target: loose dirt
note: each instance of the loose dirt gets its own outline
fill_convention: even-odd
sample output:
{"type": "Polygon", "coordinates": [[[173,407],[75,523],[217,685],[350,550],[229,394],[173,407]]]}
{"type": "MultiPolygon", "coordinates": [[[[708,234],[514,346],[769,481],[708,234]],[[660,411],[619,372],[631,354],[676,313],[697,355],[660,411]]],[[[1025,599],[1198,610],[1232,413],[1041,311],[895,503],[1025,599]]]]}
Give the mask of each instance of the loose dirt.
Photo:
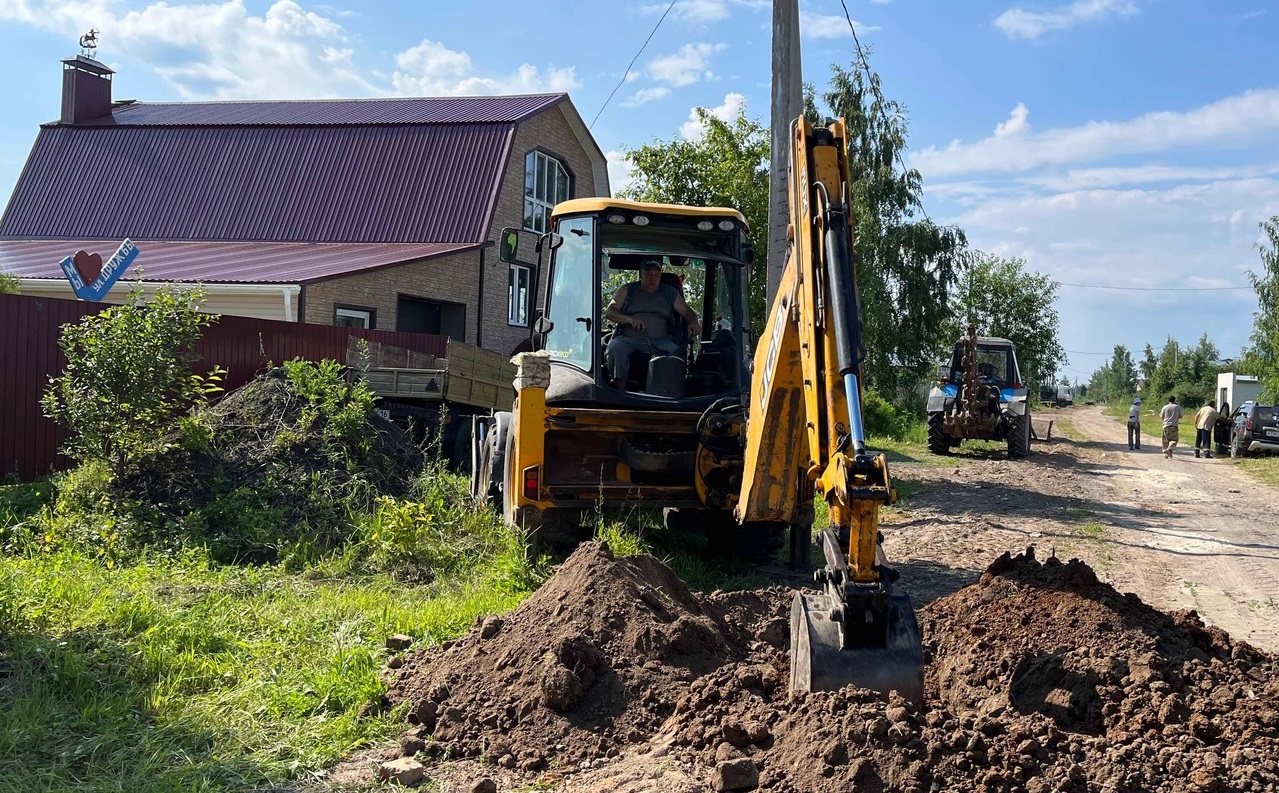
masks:
{"type": "Polygon", "coordinates": [[[1278,659],[1204,626],[1193,613],[1163,614],[1103,583],[1083,562],[1003,555],[973,583],[920,609],[925,639],[927,708],[853,689],[805,695],[787,693],[786,620],[791,592],[784,589],[704,596],[690,592],[663,564],[649,557],[614,558],[605,545],[583,545],[531,599],[499,622],[492,617],[450,646],[411,653],[391,676],[390,700],[408,705],[411,723],[396,754],[416,755],[442,790],[470,790],[477,781],[490,777],[498,790],[631,791],[766,789],[776,791],[1145,791],[1271,790],[1279,785],[1278,659]]]}

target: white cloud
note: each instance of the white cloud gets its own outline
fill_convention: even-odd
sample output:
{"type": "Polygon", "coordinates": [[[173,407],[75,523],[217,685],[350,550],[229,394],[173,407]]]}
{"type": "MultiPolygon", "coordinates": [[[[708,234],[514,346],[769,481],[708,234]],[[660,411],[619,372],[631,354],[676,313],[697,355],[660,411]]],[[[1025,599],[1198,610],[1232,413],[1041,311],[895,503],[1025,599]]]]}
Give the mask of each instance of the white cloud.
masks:
{"type": "Polygon", "coordinates": [[[661,100],[670,94],[670,89],[662,86],[641,89],[626,100],[620,104],[624,107],[632,108],[641,106],[650,102],[661,100]]]}
{"type": "Polygon", "coordinates": [[[477,75],[468,55],[427,40],[395,56],[398,69],[388,84],[356,65],[355,39],[333,18],[350,14],[319,6],[325,12],[307,11],[292,0],[277,0],[259,16],[248,12],[244,0],[178,6],[156,1],[137,10],[119,12],[115,0],[83,0],[73,3],[50,0],[0,0],[0,20],[11,20],[72,38],[83,34],[87,19],[101,31],[99,57],[110,63],[125,55],[149,65],[185,99],[284,99],[393,95],[441,95],[515,93],[568,90],[579,85],[572,68],[541,70],[527,63],[507,75],[477,75]]]}
{"type": "Polygon", "coordinates": [[[1128,16],[1136,14],[1138,10],[1135,0],[1077,0],[1071,4],[1044,11],[1027,11],[1017,7],[1006,10],[994,21],[994,25],[1009,38],[1034,39],[1050,31],[1066,30],[1084,23],[1099,21],[1110,16],[1128,16]]]}
{"type": "Polygon", "coordinates": [[[186,99],[229,98],[244,99],[318,97],[378,94],[380,90],[366,79],[354,63],[350,39],[340,25],[326,16],[305,10],[292,0],[277,0],[259,17],[248,12],[242,0],[182,6],[157,3],[119,14],[116,3],[105,0],[65,3],[42,0],[10,0],[0,3],[0,18],[26,23],[40,29],[76,38],[90,19],[100,31],[98,57],[111,62],[122,55],[148,63],[186,99]]]}
{"type": "Polygon", "coordinates": [[[1017,106],[1009,120],[999,124],[992,136],[969,144],[957,140],[942,149],[934,146],[911,154],[911,164],[929,177],[989,172],[1021,172],[1047,166],[1089,161],[1125,154],[1157,152],[1192,145],[1238,146],[1279,129],[1279,89],[1252,90],[1185,112],[1160,111],[1117,122],[1108,121],[1090,122],[1082,126],[1029,132],[1024,105],[1017,106]]]}
{"type": "Polygon", "coordinates": [[[729,18],[733,7],[755,10],[771,7],[771,0],[683,0],[672,7],[670,3],[644,5],[642,10],[648,14],[664,14],[670,7],[670,18],[697,24],[710,24],[729,18]]]}
{"type": "MultiPolygon", "coordinates": [[[[809,39],[822,39],[851,38],[852,32],[849,27],[847,18],[839,15],[829,15],[817,13],[810,13],[801,9],[800,18],[800,28],[802,36],[809,39]]],[[[854,25],[858,33],[877,31],[881,29],[876,26],[868,26],[854,19],[854,25]]]]}
{"type": "Polygon", "coordinates": [[[391,79],[396,93],[402,95],[432,96],[481,94],[486,95],[569,91],[580,86],[573,68],[548,68],[544,72],[526,62],[510,74],[491,77],[476,75],[468,53],[452,51],[442,44],[427,39],[395,56],[397,69],[391,79]]]}
{"type": "Polygon", "coordinates": [[[657,81],[667,83],[675,87],[690,85],[704,79],[710,79],[714,75],[708,68],[710,59],[713,54],[727,49],[727,44],[696,43],[683,45],[675,54],[659,56],[648,63],[647,70],[650,77],[657,81]]]}
{"type": "MultiPolygon", "coordinates": [[[[711,115],[725,122],[731,122],[745,111],[745,97],[741,94],[733,92],[726,94],[722,104],[714,108],[706,108],[711,115]]],[[[706,129],[700,118],[696,107],[690,111],[689,118],[680,128],[681,135],[688,140],[698,140],[705,134],[706,129]]]]}
{"type": "Polygon", "coordinates": [[[609,181],[614,197],[631,185],[632,180],[631,173],[632,169],[623,152],[611,150],[606,153],[609,181]]]}

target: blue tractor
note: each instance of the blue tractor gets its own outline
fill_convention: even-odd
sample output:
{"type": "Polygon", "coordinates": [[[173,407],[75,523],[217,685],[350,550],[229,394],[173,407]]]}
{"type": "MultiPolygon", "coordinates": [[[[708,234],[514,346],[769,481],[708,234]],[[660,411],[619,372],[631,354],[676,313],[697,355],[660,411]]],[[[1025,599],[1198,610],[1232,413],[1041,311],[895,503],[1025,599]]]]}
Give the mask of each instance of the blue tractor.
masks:
{"type": "Polygon", "coordinates": [[[956,343],[949,364],[939,367],[938,380],[930,392],[928,402],[928,447],[935,454],[948,454],[965,439],[1006,441],[1009,458],[1025,458],[1030,451],[1031,421],[1028,391],[1022,380],[1014,344],[1007,339],[977,336],[975,326],[969,325],[966,336],[956,343]]]}

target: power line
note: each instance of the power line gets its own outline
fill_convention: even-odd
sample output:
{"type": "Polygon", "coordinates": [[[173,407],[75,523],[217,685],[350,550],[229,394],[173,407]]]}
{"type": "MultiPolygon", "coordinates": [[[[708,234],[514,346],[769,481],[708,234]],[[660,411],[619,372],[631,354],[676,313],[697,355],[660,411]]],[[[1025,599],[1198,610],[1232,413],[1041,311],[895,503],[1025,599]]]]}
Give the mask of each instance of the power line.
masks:
{"type": "MultiPolygon", "coordinates": [[[[866,74],[867,82],[877,101],[880,113],[881,121],[887,128],[888,125],[887,119],[884,109],[885,101],[873,77],[866,57],[862,47],[845,0],[840,1],[854,39],[858,57],[866,74]]],[[[894,151],[895,158],[904,173],[908,171],[901,157],[900,151],[894,151]]],[[[921,199],[918,206],[926,219],[931,223],[931,219],[921,199]]]]}
{"type": "Polygon", "coordinates": [[[671,1],[637,52],[628,65],[620,81],[615,87],[588,126],[588,130],[591,129],[618,90],[625,82],[631,68],[647,46],[664,20],[678,0],[671,1]]]}
{"type": "Polygon", "coordinates": [[[1227,291],[1252,290],[1253,286],[1213,287],[1137,287],[1055,282],[1060,286],[1083,288],[1131,291],[1155,291],[1188,292],[1227,291]]]}
{"type": "Polygon", "coordinates": [[[1113,355],[1113,352],[1089,352],[1069,350],[1064,350],[1064,352],[1071,354],[1084,355],[1088,355],[1109,356],[1113,355]]]}

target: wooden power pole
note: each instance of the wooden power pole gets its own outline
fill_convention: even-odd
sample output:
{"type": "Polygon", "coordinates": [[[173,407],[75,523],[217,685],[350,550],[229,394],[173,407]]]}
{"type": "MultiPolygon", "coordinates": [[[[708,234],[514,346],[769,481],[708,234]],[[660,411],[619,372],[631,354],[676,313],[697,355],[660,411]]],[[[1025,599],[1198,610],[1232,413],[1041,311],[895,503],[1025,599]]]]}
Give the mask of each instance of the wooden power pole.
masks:
{"type": "Polygon", "coordinates": [[[771,126],[771,163],[768,235],[766,305],[772,305],[788,255],[787,227],[789,218],[787,170],[789,166],[790,136],[790,123],[803,112],[802,81],[800,51],[798,0],[773,0],[771,126]]]}

